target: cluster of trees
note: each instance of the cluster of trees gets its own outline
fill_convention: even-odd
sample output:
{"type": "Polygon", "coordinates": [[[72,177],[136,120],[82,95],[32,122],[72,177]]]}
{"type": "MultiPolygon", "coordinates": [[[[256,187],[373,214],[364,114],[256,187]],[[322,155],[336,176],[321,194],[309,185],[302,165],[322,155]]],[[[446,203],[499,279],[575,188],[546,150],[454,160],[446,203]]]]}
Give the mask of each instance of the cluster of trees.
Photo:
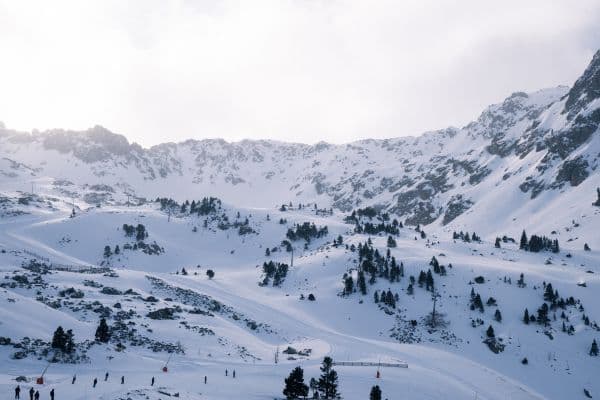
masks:
{"type": "Polygon", "coordinates": [[[389,214],[378,212],[374,207],[365,207],[367,208],[354,210],[351,215],[345,217],[345,222],[355,224],[354,232],[358,233],[362,233],[376,235],[380,233],[384,233],[394,235],[399,235],[399,228],[403,228],[403,224],[396,219],[389,222],[390,218],[389,214]],[[379,222],[372,222],[372,218],[376,218],[379,222]],[[362,221],[363,217],[368,218],[368,221],[362,221]]]}
{"type": "Polygon", "coordinates": [[[502,238],[498,237],[496,237],[495,242],[495,247],[497,248],[501,248],[501,242],[503,243],[507,243],[511,242],[512,243],[516,243],[516,241],[512,238],[505,235],[503,235],[502,238]]]}
{"type": "Polygon", "coordinates": [[[482,313],[484,312],[484,308],[482,300],[480,295],[474,291],[473,287],[471,290],[470,297],[470,309],[473,311],[477,309],[482,313]]]}
{"type": "MultiPolygon", "coordinates": [[[[340,394],[338,391],[338,376],[336,371],[332,368],[333,364],[333,360],[329,357],[325,357],[320,368],[321,374],[318,380],[311,378],[310,383],[310,388],[313,392],[313,398],[330,399],[340,399],[340,394]]],[[[304,370],[300,367],[295,367],[284,381],[284,386],[283,393],[288,400],[303,398],[307,397],[309,393],[309,386],[304,383],[304,370]]]]}
{"type": "Polygon", "coordinates": [[[481,238],[474,232],[470,235],[469,232],[465,232],[461,231],[457,233],[455,230],[453,233],[453,239],[456,240],[461,240],[465,242],[481,242],[481,238]]]}
{"type": "Polygon", "coordinates": [[[60,325],[55,331],[52,338],[51,347],[56,350],[62,351],[63,353],[70,354],[74,352],[75,348],[74,335],[71,329],[70,329],[65,332],[60,325]]]}
{"type": "Polygon", "coordinates": [[[157,198],[155,201],[160,204],[161,210],[165,210],[169,212],[178,212],[182,214],[196,214],[199,216],[215,213],[222,208],[222,204],[221,200],[215,197],[205,197],[198,201],[192,200],[191,204],[189,200],[187,200],[181,204],[181,205],[171,198],[157,198]]]}
{"type": "Polygon", "coordinates": [[[434,280],[433,275],[431,271],[431,269],[429,269],[426,274],[422,269],[418,275],[417,284],[421,287],[425,286],[426,290],[429,291],[433,292],[434,290],[434,280]]]}
{"type": "Polygon", "coordinates": [[[145,226],[143,224],[139,224],[136,226],[125,224],[123,224],[122,228],[124,232],[126,237],[134,237],[134,234],[137,241],[142,241],[147,238],[149,234],[148,233],[145,226]]]}
{"type": "MultiPolygon", "coordinates": [[[[429,265],[433,267],[434,273],[444,276],[447,274],[446,267],[443,265],[439,264],[439,263],[435,256],[433,256],[429,264],[429,265]]],[[[448,268],[452,268],[452,264],[449,264],[448,268]]]]}
{"type": "Polygon", "coordinates": [[[263,286],[268,286],[270,280],[272,279],[272,286],[279,286],[284,280],[286,276],[289,268],[288,264],[270,261],[263,263],[263,270],[264,276],[263,280],[260,285],[263,286]]]}
{"type": "Polygon", "coordinates": [[[395,257],[391,256],[390,250],[388,249],[385,256],[381,255],[378,249],[373,247],[370,237],[365,243],[359,243],[357,249],[358,257],[359,271],[370,276],[369,283],[371,284],[375,283],[377,277],[388,279],[391,282],[399,282],[404,275],[404,266],[402,262],[398,264],[395,257]]]}
{"type": "Polygon", "coordinates": [[[328,233],[328,226],[323,226],[318,228],[314,223],[306,222],[300,224],[296,224],[294,228],[289,228],[285,236],[289,239],[293,241],[303,239],[307,242],[310,242],[311,238],[320,238],[326,236],[328,233]]]}
{"type": "Polygon", "coordinates": [[[551,251],[554,253],[558,253],[560,251],[559,247],[559,243],[557,239],[552,239],[542,236],[533,235],[528,240],[525,230],[523,230],[520,241],[519,249],[534,252],[539,252],[544,250],[551,251]]]}
{"type": "Polygon", "coordinates": [[[395,308],[396,306],[397,301],[399,301],[399,297],[397,293],[393,295],[390,289],[387,290],[389,291],[382,290],[381,294],[379,295],[378,291],[375,291],[374,296],[374,302],[376,303],[380,303],[380,302],[390,307],[395,308]]]}

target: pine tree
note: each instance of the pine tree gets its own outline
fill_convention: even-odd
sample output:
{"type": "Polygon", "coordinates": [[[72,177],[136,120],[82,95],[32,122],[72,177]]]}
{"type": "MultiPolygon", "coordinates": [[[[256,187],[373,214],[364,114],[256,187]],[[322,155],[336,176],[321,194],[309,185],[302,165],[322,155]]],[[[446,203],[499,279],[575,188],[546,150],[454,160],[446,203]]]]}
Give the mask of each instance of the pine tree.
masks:
{"type": "Polygon", "coordinates": [[[303,370],[301,367],[295,367],[291,372],[289,376],[285,380],[285,386],[283,392],[287,399],[297,399],[301,397],[306,397],[308,394],[308,386],[304,383],[303,370]]]}
{"type": "Polygon", "coordinates": [[[361,293],[361,294],[366,295],[367,293],[366,283],[365,278],[363,271],[359,271],[358,275],[357,284],[361,293]]]}
{"type": "Polygon", "coordinates": [[[528,241],[527,236],[525,230],[523,230],[522,235],[520,241],[520,246],[519,248],[523,250],[527,250],[528,248],[528,241]]]}
{"type": "Polygon", "coordinates": [[[495,242],[495,247],[497,248],[501,248],[501,244],[500,239],[499,237],[496,237],[495,242]]]}
{"type": "Polygon", "coordinates": [[[501,322],[502,321],[502,317],[501,313],[499,309],[496,309],[494,317],[497,322],[501,322]]]}
{"type": "Polygon", "coordinates": [[[109,341],[110,337],[110,331],[105,318],[102,318],[96,330],[95,337],[96,340],[103,343],[107,343],[109,341]]]}
{"type": "Polygon", "coordinates": [[[349,295],[353,292],[354,288],[354,283],[353,279],[351,275],[350,275],[345,279],[344,284],[344,294],[349,295]]]}
{"type": "Polygon", "coordinates": [[[387,239],[387,247],[390,248],[395,248],[397,245],[396,241],[394,239],[390,234],[387,239]]]}
{"type": "Polygon", "coordinates": [[[530,318],[529,313],[527,307],[524,312],[523,321],[525,324],[529,324],[530,320],[530,318]]]}
{"type": "Polygon", "coordinates": [[[323,398],[328,399],[335,399],[339,397],[337,390],[338,383],[338,379],[337,372],[332,369],[332,365],[333,361],[330,357],[326,356],[323,360],[322,367],[321,365],[320,369],[322,373],[320,377],[318,382],[319,390],[321,393],[323,398]]]}
{"type": "Polygon", "coordinates": [[[111,249],[109,245],[106,245],[104,248],[104,256],[105,258],[109,258],[112,254],[112,253],[111,249]]]}
{"type": "Polygon", "coordinates": [[[488,328],[486,331],[486,336],[489,338],[493,338],[495,337],[495,333],[493,328],[490,324],[488,328]]]}
{"type": "Polygon", "coordinates": [[[592,344],[591,347],[590,352],[590,356],[598,356],[599,352],[598,345],[595,339],[594,339],[592,344]]]}
{"type": "Polygon", "coordinates": [[[376,386],[373,386],[370,392],[370,396],[369,399],[372,400],[381,400],[382,396],[382,394],[381,390],[378,385],[374,385],[376,386]]]}
{"type": "Polygon", "coordinates": [[[65,348],[65,341],[66,343],[65,333],[62,327],[60,325],[55,331],[53,335],[53,340],[52,338],[51,346],[53,349],[64,350],[65,348]]]}

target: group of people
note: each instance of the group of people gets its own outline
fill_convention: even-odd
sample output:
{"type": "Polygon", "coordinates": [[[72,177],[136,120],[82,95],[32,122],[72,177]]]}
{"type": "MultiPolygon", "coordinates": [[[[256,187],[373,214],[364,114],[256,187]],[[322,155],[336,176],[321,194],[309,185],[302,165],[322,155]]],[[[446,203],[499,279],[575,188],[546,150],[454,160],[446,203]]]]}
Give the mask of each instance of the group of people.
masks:
{"type": "MultiPolygon", "coordinates": [[[[34,390],[32,386],[29,391],[29,399],[32,400],[39,400],[40,398],[40,394],[38,390],[34,390]]],[[[21,389],[19,384],[15,389],[15,399],[20,399],[20,395],[21,389]]],[[[50,400],[54,400],[55,393],[54,389],[50,389],[50,400]]]]}
{"type": "MultiPolygon", "coordinates": [[[[40,395],[39,391],[31,387],[29,391],[29,400],[40,400],[40,395]]],[[[15,390],[15,400],[20,400],[21,387],[18,384],[15,390]]],[[[50,400],[55,400],[55,393],[54,389],[50,389],[50,400]]],[[[92,387],[95,388],[99,380],[95,377],[92,383],[92,387]]],[[[104,382],[108,381],[110,373],[106,372],[104,378],[104,382]]],[[[73,375],[71,384],[75,384],[77,377],[76,375],[73,375]]],[[[155,377],[152,376],[150,385],[154,386],[155,381],[155,377]]],[[[236,372],[234,369],[232,372],[232,378],[236,379],[236,372]]],[[[121,375],[121,384],[125,384],[125,377],[121,375]]],[[[229,372],[228,369],[225,369],[225,376],[229,376],[229,372]]],[[[204,376],[204,384],[207,384],[207,376],[204,376]]]]}

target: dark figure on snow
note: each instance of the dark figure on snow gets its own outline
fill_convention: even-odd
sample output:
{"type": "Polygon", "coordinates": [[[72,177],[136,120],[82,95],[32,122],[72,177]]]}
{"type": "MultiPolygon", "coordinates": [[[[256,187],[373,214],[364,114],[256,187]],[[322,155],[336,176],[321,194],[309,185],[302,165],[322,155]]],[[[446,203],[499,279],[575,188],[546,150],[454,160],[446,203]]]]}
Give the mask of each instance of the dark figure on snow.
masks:
{"type": "Polygon", "coordinates": [[[205,376],[204,379],[204,384],[207,384],[207,376],[205,376]]]}
{"type": "Polygon", "coordinates": [[[125,380],[123,375],[121,378],[121,384],[124,384],[125,380]]]}
{"type": "Polygon", "coordinates": [[[15,399],[20,399],[20,390],[21,390],[19,385],[17,385],[17,387],[15,389],[15,399]]]}
{"type": "Polygon", "coordinates": [[[97,384],[97,378],[94,378],[93,383],[93,388],[95,388],[97,384]]]}
{"type": "Polygon", "coordinates": [[[54,390],[53,388],[50,392],[50,400],[54,400],[54,390]]]}
{"type": "Polygon", "coordinates": [[[40,396],[39,391],[35,391],[34,398],[34,400],[39,400],[40,396]]]}
{"type": "Polygon", "coordinates": [[[236,371],[234,369],[232,372],[232,376],[235,380],[236,375],[236,371]]]}
{"type": "Polygon", "coordinates": [[[225,376],[228,376],[228,371],[226,368],[225,372],[225,376]]]}
{"type": "Polygon", "coordinates": [[[153,377],[152,376],[151,382],[151,386],[153,386],[155,382],[155,378],[153,377]]]}
{"type": "Polygon", "coordinates": [[[104,381],[107,381],[108,380],[109,374],[110,373],[106,372],[105,375],[104,381]]]}
{"type": "Polygon", "coordinates": [[[72,384],[75,384],[76,379],[76,375],[73,375],[72,380],[72,384]]]}
{"type": "Polygon", "coordinates": [[[34,390],[32,386],[29,391],[29,394],[30,400],[33,400],[34,396],[34,390]]]}

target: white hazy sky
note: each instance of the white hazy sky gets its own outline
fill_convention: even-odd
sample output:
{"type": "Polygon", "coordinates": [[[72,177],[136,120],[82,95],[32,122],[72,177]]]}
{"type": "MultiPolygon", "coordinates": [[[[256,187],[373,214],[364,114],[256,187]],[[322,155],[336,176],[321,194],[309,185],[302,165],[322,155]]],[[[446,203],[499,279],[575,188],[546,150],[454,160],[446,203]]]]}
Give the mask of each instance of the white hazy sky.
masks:
{"type": "Polygon", "coordinates": [[[236,140],[244,138],[266,138],[311,143],[319,141],[344,142],[356,139],[404,136],[453,125],[458,127],[477,117],[483,108],[517,91],[573,84],[600,45],[600,0],[556,1],[514,1],[282,0],[226,0],[54,1],[0,0],[0,119],[8,127],[25,130],[55,128],[85,129],[98,123],[146,146],[166,141],[214,137],[236,140]]]}

